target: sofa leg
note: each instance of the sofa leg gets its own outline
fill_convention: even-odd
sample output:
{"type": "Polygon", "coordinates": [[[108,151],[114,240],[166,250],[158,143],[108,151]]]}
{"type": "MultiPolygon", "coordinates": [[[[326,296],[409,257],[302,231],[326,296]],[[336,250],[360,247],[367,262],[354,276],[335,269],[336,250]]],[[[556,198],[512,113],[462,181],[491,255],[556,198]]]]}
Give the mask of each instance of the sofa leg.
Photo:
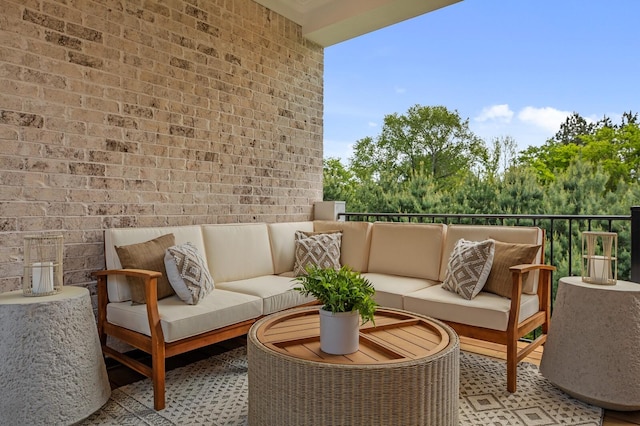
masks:
{"type": "Polygon", "coordinates": [[[517,344],[513,343],[511,344],[507,344],[507,390],[511,393],[516,392],[517,374],[518,357],[517,350],[517,344]]]}
{"type": "Polygon", "coordinates": [[[154,409],[157,411],[161,410],[165,408],[165,360],[164,356],[160,357],[156,356],[152,358],[152,377],[154,396],[154,409]]]}

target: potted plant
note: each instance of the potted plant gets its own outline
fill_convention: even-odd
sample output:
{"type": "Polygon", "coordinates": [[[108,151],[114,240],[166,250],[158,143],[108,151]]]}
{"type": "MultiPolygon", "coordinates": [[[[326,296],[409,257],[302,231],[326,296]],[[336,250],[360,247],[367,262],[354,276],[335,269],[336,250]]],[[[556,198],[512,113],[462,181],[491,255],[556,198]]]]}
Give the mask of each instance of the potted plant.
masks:
{"type": "Polygon", "coordinates": [[[294,278],[302,285],[293,288],[306,296],[312,295],[323,305],[320,310],[320,338],[321,348],[324,352],[332,354],[345,354],[352,353],[358,350],[359,334],[359,316],[363,324],[369,321],[374,322],[374,316],[377,303],[372,299],[375,292],[373,285],[358,272],[352,271],[348,266],[344,266],[337,270],[332,268],[321,268],[309,265],[306,269],[307,274],[294,278]]]}

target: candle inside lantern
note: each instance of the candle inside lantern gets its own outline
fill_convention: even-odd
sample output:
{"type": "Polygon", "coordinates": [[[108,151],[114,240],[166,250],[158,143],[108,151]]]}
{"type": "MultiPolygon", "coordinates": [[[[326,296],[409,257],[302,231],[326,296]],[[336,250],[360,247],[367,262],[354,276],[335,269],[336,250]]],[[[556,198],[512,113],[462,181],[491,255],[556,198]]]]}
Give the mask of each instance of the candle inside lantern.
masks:
{"type": "Polygon", "coordinates": [[[594,255],[590,260],[590,277],[593,283],[600,284],[606,284],[610,281],[612,277],[611,272],[611,258],[599,255],[594,255]]]}
{"type": "Polygon", "coordinates": [[[53,262],[34,262],[32,270],[32,290],[34,294],[37,294],[53,292],[54,288],[54,269],[53,262]]]}

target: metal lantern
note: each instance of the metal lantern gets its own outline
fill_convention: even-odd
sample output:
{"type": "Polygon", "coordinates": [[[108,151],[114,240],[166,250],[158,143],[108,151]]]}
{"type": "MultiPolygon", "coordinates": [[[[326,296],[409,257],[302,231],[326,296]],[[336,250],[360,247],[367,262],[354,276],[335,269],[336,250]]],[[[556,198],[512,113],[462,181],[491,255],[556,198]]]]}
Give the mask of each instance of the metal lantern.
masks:
{"type": "Polygon", "coordinates": [[[54,294],[61,290],[63,283],[63,235],[43,235],[41,236],[27,236],[24,240],[24,259],[23,292],[24,296],[44,296],[54,294]]]}
{"type": "Polygon", "coordinates": [[[617,281],[617,233],[613,232],[582,232],[582,281],[586,283],[608,285],[615,285],[617,281]]]}

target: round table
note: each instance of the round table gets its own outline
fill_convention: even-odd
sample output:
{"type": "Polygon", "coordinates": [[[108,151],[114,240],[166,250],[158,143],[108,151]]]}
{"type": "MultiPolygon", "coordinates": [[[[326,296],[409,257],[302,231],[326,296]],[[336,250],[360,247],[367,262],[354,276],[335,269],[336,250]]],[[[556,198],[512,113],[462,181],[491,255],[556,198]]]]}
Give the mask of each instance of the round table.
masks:
{"type": "Polygon", "coordinates": [[[442,322],[419,315],[394,309],[377,309],[374,326],[370,323],[361,327],[359,349],[356,353],[347,355],[330,355],[320,351],[318,306],[285,311],[265,317],[253,325],[248,335],[249,425],[397,425],[416,425],[421,424],[458,425],[459,361],[459,338],[453,330],[442,322]]]}
{"type": "Polygon", "coordinates": [[[37,297],[24,297],[21,290],[0,294],[0,425],[57,425],[72,424],[85,418],[105,404],[111,392],[88,290],[80,287],[63,286],[60,292],[53,295],[37,297]]]}
{"type": "Polygon", "coordinates": [[[548,335],[541,360],[540,371],[552,383],[567,393],[588,403],[612,410],[631,411],[640,409],[640,301],[640,284],[618,280],[616,285],[602,285],[583,283],[580,277],[566,277],[560,279],[548,335]]]}

